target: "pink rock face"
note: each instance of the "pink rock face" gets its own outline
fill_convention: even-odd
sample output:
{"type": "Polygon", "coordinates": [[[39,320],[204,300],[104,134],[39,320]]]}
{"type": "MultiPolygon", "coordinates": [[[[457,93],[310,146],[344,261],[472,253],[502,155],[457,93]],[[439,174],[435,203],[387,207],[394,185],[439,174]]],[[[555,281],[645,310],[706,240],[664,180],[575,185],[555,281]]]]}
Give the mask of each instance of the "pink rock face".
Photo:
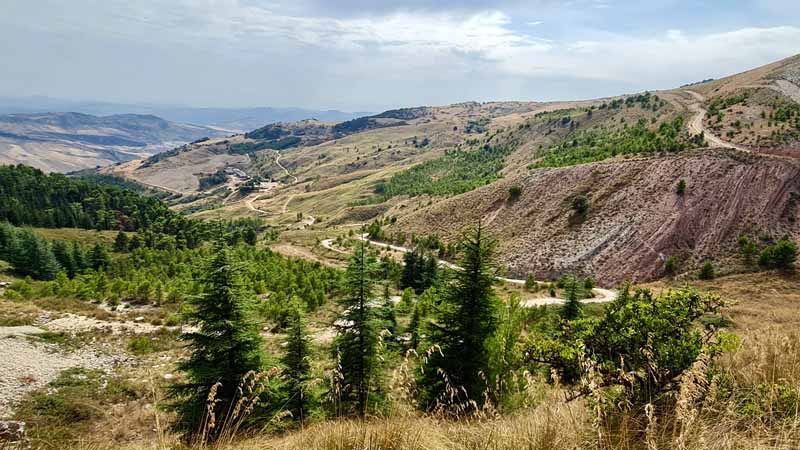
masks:
{"type": "Polygon", "coordinates": [[[565,168],[532,170],[525,175],[507,179],[433,205],[398,221],[395,229],[420,234],[438,234],[447,240],[455,239],[460,231],[481,218],[500,243],[499,256],[511,275],[519,277],[531,273],[540,278],[549,278],[565,273],[580,273],[594,276],[602,284],[613,285],[626,280],[644,281],[656,278],[664,274],[664,260],[670,255],[679,259],[683,270],[694,268],[707,258],[723,263],[737,261],[737,239],[743,233],[757,237],[765,234],[777,238],[785,236],[800,237],[800,161],[783,157],[753,155],[731,150],[709,150],[705,149],[676,155],[587,164],[565,168]],[[585,195],[589,202],[588,212],[582,217],[576,216],[570,202],[576,195],[585,195]],[[522,195],[514,202],[507,202],[508,188],[515,185],[522,187],[522,195]],[[682,178],[686,183],[686,194],[678,195],[675,188],[682,178]]]}

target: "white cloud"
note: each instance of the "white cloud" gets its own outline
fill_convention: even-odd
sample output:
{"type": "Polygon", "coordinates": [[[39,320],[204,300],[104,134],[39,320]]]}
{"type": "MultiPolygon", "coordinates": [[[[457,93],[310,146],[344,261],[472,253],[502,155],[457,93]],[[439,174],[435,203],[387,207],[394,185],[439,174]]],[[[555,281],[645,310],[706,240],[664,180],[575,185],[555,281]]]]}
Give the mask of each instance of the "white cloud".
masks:
{"type": "Polygon", "coordinates": [[[578,41],[568,44],[566,47],[569,51],[581,53],[592,53],[596,51],[602,44],[596,41],[578,41]]]}
{"type": "MultiPolygon", "coordinates": [[[[663,78],[670,73],[691,75],[691,67],[726,69],[773,59],[800,51],[800,28],[789,26],[769,28],[750,28],[710,34],[690,34],[678,29],[670,29],[660,36],[640,37],[606,33],[581,37],[569,42],[558,42],[540,37],[535,37],[513,28],[511,18],[501,11],[482,11],[469,13],[412,11],[344,19],[309,15],[304,16],[282,13],[275,7],[246,4],[239,0],[183,0],[171,9],[165,9],[162,3],[136,2],[129,14],[159,25],[161,30],[191,39],[206,39],[226,42],[235,48],[258,48],[288,46],[309,47],[349,53],[353,57],[380,54],[397,58],[404,55],[415,65],[436,66],[438,61],[453,64],[453,55],[469,56],[491,63],[498,72],[518,76],[566,76],[631,81],[646,76],[663,78]]],[[[609,4],[602,0],[589,0],[592,7],[605,7],[609,4]]],[[[528,24],[539,25],[540,20],[528,24]]],[[[112,7],[119,10],[121,4],[112,7]]]]}
{"type": "MultiPolygon", "coordinates": [[[[387,60],[380,55],[395,58],[406,56],[408,64],[436,67],[437,63],[453,64],[455,57],[478,59],[494,66],[481,69],[518,76],[567,76],[629,81],[648,75],[687,72],[687,67],[694,65],[705,69],[764,61],[800,51],[800,28],[791,26],[768,28],[747,28],[720,33],[691,35],[679,29],[670,29],[660,36],[642,37],[606,33],[576,32],[576,40],[560,42],[528,34],[513,27],[511,17],[500,11],[456,12],[409,11],[345,19],[284,13],[275,3],[254,3],[241,0],[181,0],[166,4],[159,0],[141,0],[136,2],[107,0],[90,6],[105,19],[91,23],[101,32],[127,35],[131,39],[147,40],[162,45],[169,40],[196,46],[225,47],[226,51],[249,53],[253,51],[303,55],[304,48],[343,53],[344,59],[375,57],[375,63],[387,60]]],[[[68,17],[60,25],[86,30],[85,11],[73,7],[73,21],[68,17]]],[[[572,0],[583,6],[607,7],[606,0],[572,0]]],[[[543,21],[532,21],[527,25],[539,25],[543,21]]]]}
{"type": "Polygon", "coordinates": [[[534,45],[526,36],[510,29],[511,18],[499,11],[484,11],[468,13],[428,12],[400,12],[383,15],[342,19],[309,15],[305,16],[284,14],[275,9],[243,3],[237,0],[211,0],[199,1],[183,0],[179,5],[165,8],[161,3],[138,2],[131,4],[123,4],[109,0],[113,10],[128,9],[128,17],[157,22],[162,32],[175,36],[180,35],[233,42],[245,42],[265,44],[275,39],[290,43],[336,49],[358,49],[377,46],[381,48],[407,47],[430,50],[446,50],[469,53],[480,53],[503,47],[534,45]]]}
{"type": "MultiPolygon", "coordinates": [[[[800,52],[800,26],[731,29],[725,32],[697,33],[686,28],[690,22],[664,19],[661,29],[648,34],[603,32],[570,15],[566,2],[558,4],[557,12],[539,11],[539,17],[518,17],[501,10],[452,9],[387,11],[337,17],[327,16],[312,8],[287,9],[274,1],[232,0],[73,0],[66,7],[62,0],[12,0],[8,14],[0,16],[0,24],[16,31],[23,27],[31,32],[25,40],[30,58],[25,59],[9,49],[0,48],[0,56],[42,78],[35,87],[28,77],[0,79],[0,84],[40,90],[61,82],[58,72],[75,71],[75,85],[92,94],[106,70],[117,55],[127,56],[132,45],[141,51],[131,65],[148,68],[159,83],[170,77],[180,81],[163,87],[142,81],[133,95],[155,92],[192,101],[201,89],[184,87],[184,56],[191,54],[193,59],[217,70],[193,72],[196,87],[230,85],[230,92],[242,101],[267,103],[275,98],[288,105],[305,95],[316,104],[346,102],[356,95],[375,103],[403,101],[407,104],[475,98],[520,98],[569,96],[619,93],[618,89],[671,87],[692,80],[733,73],[800,52]],[[39,58],[54,47],[47,40],[37,36],[59,35],[57,57],[39,58]],[[75,55],[85,55],[84,64],[71,65],[75,55]],[[87,41],[97,47],[93,54],[85,51],[87,41]],[[83,41],[64,39],[60,36],[80,37],[83,41]]],[[[601,15],[594,9],[621,5],[600,0],[572,0],[569,4],[582,14],[601,15]]],[[[0,25],[0,40],[13,41],[17,36],[0,25]]],[[[230,94],[215,94],[211,89],[207,96],[225,102],[230,94]]],[[[107,96],[114,96],[119,90],[115,82],[107,96]]],[[[606,28],[616,28],[615,23],[599,22],[606,28]]]]}
{"type": "Polygon", "coordinates": [[[545,50],[521,46],[502,52],[494,52],[499,70],[521,76],[553,76],[607,80],[641,85],[644,80],[651,86],[669,87],[678,82],[690,80],[694,77],[721,76],[750,68],[800,52],[800,27],[785,26],[770,28],[748,28],[719,33],[691,35],[674,30],[649,38],[638,38],[622,35],[607,35],[597,39],[555,44],[545,50]]]}

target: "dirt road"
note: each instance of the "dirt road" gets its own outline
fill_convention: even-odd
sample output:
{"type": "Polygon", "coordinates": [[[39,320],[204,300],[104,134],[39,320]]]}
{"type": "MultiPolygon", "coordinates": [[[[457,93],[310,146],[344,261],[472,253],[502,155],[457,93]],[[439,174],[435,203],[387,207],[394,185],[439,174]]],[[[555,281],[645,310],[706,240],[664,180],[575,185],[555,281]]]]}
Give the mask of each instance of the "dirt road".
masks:
{"type": "Polygon", "coordinates": [[[333,245],[334,239],[326,239],[321,241],[321,245],[325,248],[340,254],[349,254],[349,252],[344,250],[340,249],[333,245]]]}
{"type": "Polygon", "coordinates": [[[164,191],[171,194],[183,196],[184,193],[171,188],[142,181],[142,180],[131,178],[132,181],[153,189],[164,191]]]}
{"type": "Polygon", "coordinates": [[[266,211],[256,208],[252,203],[257,200],[260,196],[260,194],[254,194],[245,198],[244,201],[245,205],[252,211],[259,213],[259,214],[270,215],[273,213],[266,211]]]}
{"type": "MultiPolygon", "coordinates": [[[[613,301],[617,298],[617,292],[611,290],[599,288],[594,288],[592,291],[595,297],[588,299],[581,300],[582,303],[605,303],[613,301]]],[[[564,299],[552,297],[542,297],[544,298],[529,299],[522,302],[523,306],[529,307],[561,304],[566,303],[564,299]]],[[[370,240],[365,233],[357,238],[372,245],[404,253],[410,252],[411,249],[401,246],[370,240]]],[[[526,280],[515,279],[502,277],[497,277],[498,280],[508,283],[518,285],[525,285],[526,280]]],[[[438,260],[439,265],[454,270],[462,270],[461,266],[442,260],[438,260]]],[[[340,253],[348,253],[332,246],[333,239],[328,239],[321,242],[324,247],[340,253]]]]}
{"type": "Polygon", "coordinates": [[[280,163],[280,159],[282,156],[281,152],[275,151],[276,156],[275,161],[276,165],[277,165],[285,172],[287,176],[293,178],[293,184],[295,184],[298,182],[298,178],[290,173],[287,168],[280,163]]]}
{"type": "Polygon", "coordinates": [[[705,101],[705,97],[700,93],[690,90],[684,90],[689,93],[696,101],[686,106],[695,113],[688,124],[689,131],[693,134],[698,134],[703,133],[704,137],[711,147],[717,147],[730,148],[746,152],[750,152],[750,150],[744,147],[724,141],[716,135],[704,125],[703,121],[708,111],[702,106],[705,101]]]}

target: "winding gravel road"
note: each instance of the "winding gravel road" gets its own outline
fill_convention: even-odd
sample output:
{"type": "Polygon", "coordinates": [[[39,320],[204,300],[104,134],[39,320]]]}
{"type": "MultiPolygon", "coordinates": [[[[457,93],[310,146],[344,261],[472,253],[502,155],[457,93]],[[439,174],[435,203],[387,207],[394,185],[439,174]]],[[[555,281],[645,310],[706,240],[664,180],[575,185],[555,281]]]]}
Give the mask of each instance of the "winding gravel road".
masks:
{"type": "Polygon", "coordinates": [[[285,172],[287,176],[293,178],[293,184],[295,184],[298,182],[298,178],[294,175],[289,172],[287,168],[280,163],[280,159],[282,156],[281,152],[275,151],[276,156],[275,161],[276,165],[277,165],[285,172]]]}
{"type": "Polygon", "coordinates": [[[703,121],[708,111],[702,106],[706,99],[702,94],[691,90],[684,90],[693,97],[696,101],[689,104],[688,108],[695,113],[688,125],[689,131],[693,134],[698,134],[703,133],[706,140],[711,146],[718,147],[729,148],[745,152],[752,152],[749,149],[723,140],[717,136],[709,129],[705,127],[703,121]]]}
{"type": "MultiPolygon", "coordinates": [[[[617,291],[599,288],[594,288],[592,291],[595,297],[581,300],[581,302],[586,304],[595,303],[605,303],[613,301],[617,298],[617,291]]],[[[564,299],[552,297],[539,298],[524,300],[521,304],[526,307],[532,307],[550,305],[558,305],[566,303],[564,299]]],[[[407,253],[412,250],[405,247],[372,240],[368,238],[366,234],[362,234],[357,238],[374,246],[384,248],[403,253],[407,253]]],[[[326,239],[320,242],[323,247],[341,254],[348,254],[349,252],[338,248],[333,245],[334,239],[326,239]]],[[[442,260],[438,260],[438,265],[454,270],[462,270],[461,266],[442,260]]],[[[524,280],[502,277],[496,277],[501,281],[512,284],[519,285],[524,285],[526,281],[524,280]]]]}

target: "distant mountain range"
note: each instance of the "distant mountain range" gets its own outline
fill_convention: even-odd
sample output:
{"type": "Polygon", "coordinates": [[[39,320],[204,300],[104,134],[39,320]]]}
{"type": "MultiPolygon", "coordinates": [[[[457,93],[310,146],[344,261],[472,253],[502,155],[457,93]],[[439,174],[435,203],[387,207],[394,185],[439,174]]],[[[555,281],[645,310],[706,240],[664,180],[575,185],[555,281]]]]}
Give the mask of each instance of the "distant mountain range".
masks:
{"type": "Polygon", "coordinates": [[[368,112],[346,112],[335,110],[315,110],[291,107],[287,108],[260,107],[240,108],[216,108],[192,107],[176,105],[133,104],[55,99],[47,97],[36,96],[32,97],[0,97],[0,114],[56,112],[75,112],[100,116],[123,114],[139,114],[154,115],[170,121],[217,127],[232,131],[249,131],[270,123],[296,121],[306,119],[315,119],[327,122],[341,122],[372,114],[368,112]]]}
{"type": "Polygon", "coordinates": [[[0,164],[13,164],[22,163],[48,171],[65,172],[95,167],[147,157],[184,143],[207,137],[217,137],[226,134],[217,128],[172,122],[152,115],[124,114],[99,117],[87,114],[70,112],[66,113],[37,113],[0,115],[0,164]]]}

